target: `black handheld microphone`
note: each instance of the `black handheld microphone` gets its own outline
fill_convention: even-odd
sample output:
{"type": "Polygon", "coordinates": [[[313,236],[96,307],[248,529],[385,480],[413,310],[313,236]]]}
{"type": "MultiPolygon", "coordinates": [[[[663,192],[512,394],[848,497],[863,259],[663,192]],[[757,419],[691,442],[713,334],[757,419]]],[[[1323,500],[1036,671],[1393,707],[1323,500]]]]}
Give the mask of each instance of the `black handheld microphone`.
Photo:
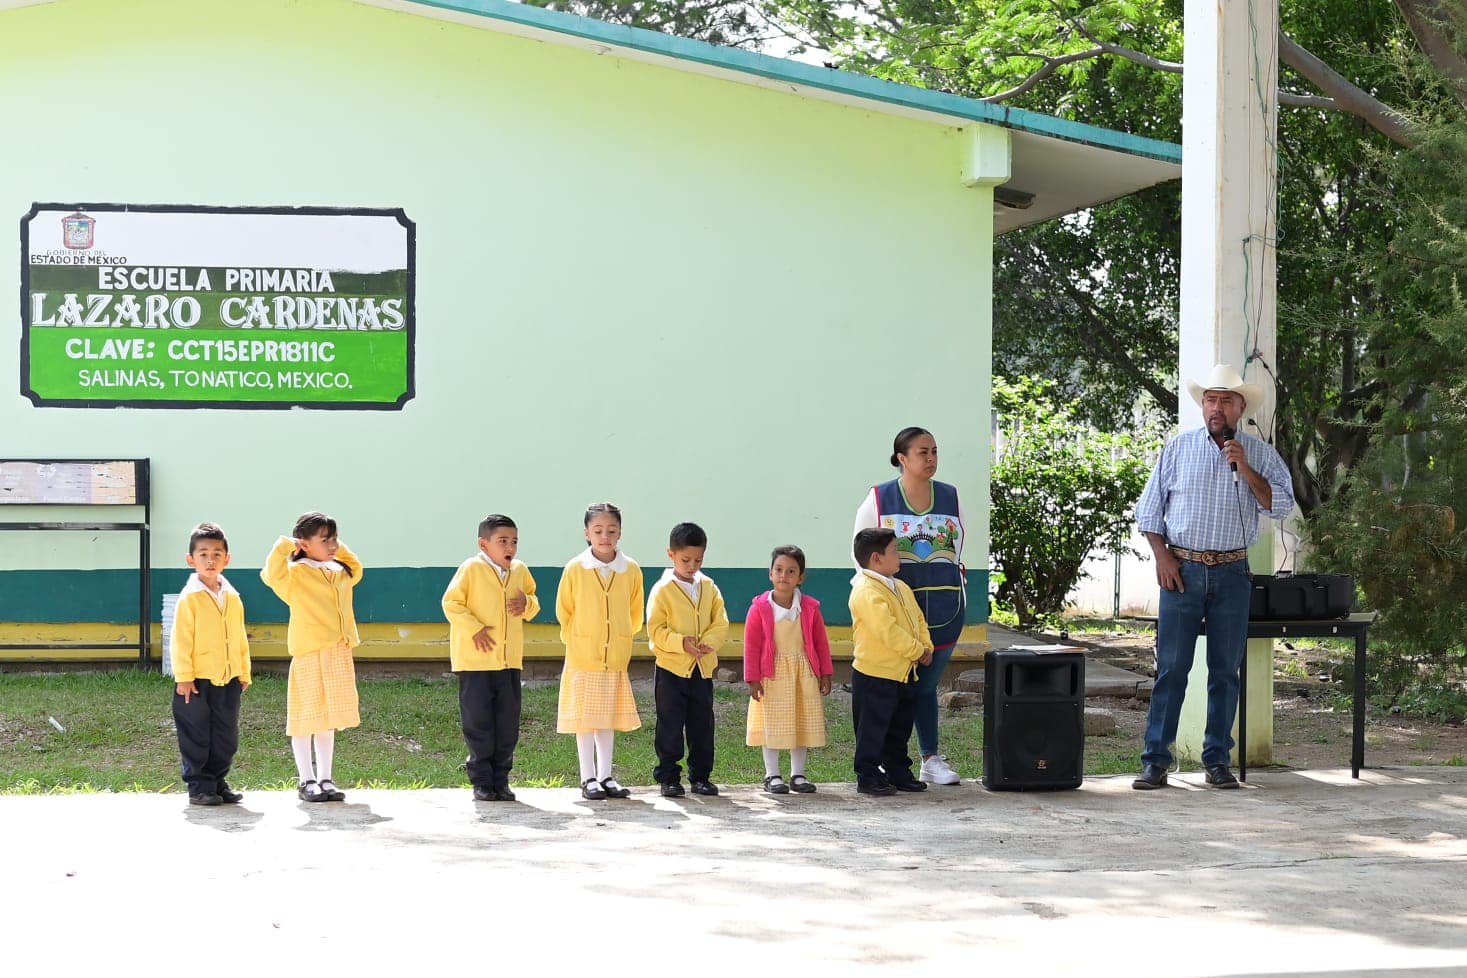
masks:
{"type": "MultiPolygon", "coordinates": [[[[1225,443],[1234,439],[1236,435],[1236,430],[1229,426],[1222,429],[1220,433],[1225,443]]],[[[1238,483],[1237,465],[1236,462],[1230,462],[1230,468],[1232,472],[1232,477],[1235,487],[1238,483]]]]}

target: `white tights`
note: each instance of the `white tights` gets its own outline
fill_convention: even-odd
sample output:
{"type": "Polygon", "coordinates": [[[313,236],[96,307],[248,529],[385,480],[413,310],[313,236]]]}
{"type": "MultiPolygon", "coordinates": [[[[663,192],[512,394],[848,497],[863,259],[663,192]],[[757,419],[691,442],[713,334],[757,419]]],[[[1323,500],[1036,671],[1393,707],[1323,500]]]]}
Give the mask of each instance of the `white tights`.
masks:
{"type": "Polygon", "coordinates": [[[591,732],[582,732],[576,734],[581,783],[591,780],[604,781],[612,776],[613,765],[614,731],[609,729],[602,729],[591,732]]]}
{"type": "MultiPolygon", "coordinates": [[[[805,775],[808,748],[794,748],[789,751],[791,760],[791,778],[805,775]]],[[[780,776],[780,750],[766,747],[762,751],[767,777],[780,776]]]]}
{"type": "Polygon", "coordinates": [[[332,765],[334,753],[334,729],[311,735],[298,735],[291,738],[292,749],[298,770],[299,779],[302,783],[313,780],[324,781],[332,779],[332,765]],[[314,740],[315,765],[313,770],[312,759],[312,744],[314,740]]]}

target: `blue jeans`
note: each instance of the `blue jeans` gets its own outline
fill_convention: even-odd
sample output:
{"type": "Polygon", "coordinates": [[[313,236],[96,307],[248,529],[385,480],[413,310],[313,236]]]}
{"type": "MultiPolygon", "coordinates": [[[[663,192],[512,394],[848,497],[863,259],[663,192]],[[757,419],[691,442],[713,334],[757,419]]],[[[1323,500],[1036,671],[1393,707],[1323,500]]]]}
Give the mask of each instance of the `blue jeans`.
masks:
{"type": "Polygon", "coordinates": [[[918,665],[915,690],[916,704],[914,724],[921,756],[925,757],[938,753],[939,731],[937,689],[955,647],[955,643],[934,649],[932,664],[925,666],[918,665]]]}
{"type": "Polygon", "coordinates": [[[1203,766],[1228,765],[1233,744],[1232,729],[1239,699],[1239,671],[1246,649],[1251,583],[1247,559],[1210,567],[1196,561],[1179,561],[1184,591],[1160,590],[1156,646],[1157,672],[1145,730],[1143,765],[1170,766],[1183,701],[1202,619],[1208,621],[1206,648],[1208,675],[1206,716],[1202,756],[1203,766]]]}

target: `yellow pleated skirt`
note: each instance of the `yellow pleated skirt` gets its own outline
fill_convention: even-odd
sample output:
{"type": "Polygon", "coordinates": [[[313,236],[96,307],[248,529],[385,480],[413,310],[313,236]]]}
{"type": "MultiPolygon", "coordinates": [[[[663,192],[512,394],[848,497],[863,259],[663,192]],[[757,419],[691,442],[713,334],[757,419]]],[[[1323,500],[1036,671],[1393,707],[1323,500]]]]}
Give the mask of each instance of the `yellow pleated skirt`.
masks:
{"type": "Polygon", "coordinates": [[[345,642],[335,646],[293,657],[290,665],[287,696],[287,734],[292,737],[360,726],[359,704],[352,651],[345,642]]]}
{"type": "Polygon", "coordinates": [[[638,729],[641,724],[628,675],[625,671],[584,671],[573,669],[567,665],[563,671],[559,688],[557,729],[559,733],[586,733],[598,730],[628,731],[638,729]]]}
{"type": "Polygon", "coordinates": [[[764,679],[762,701],[750,698],[745,739],[748,745],[780,749],[824,747],[827,743],[824,710],[817,677],[813,673],[804,649],[801,627],[798,621],[780,621],[775,624],[775,658],[774,675],[764,679]]]}

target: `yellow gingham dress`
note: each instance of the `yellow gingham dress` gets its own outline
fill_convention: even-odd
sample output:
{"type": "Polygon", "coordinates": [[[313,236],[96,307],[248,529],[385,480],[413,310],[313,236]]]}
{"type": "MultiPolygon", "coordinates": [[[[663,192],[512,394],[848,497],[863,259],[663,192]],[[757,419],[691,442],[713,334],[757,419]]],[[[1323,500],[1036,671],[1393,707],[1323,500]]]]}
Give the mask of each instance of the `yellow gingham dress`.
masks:
{"type": "Polygon", "coordinates": [[[750,699],[746,731],[746,744],[783,750],[827,746],[824,711],[818,681],[811,668],[804,648],[802,628],[798,620],[783,620],[774,624],[775,657],[774,674],[763,680],[763,699],[758,701],[750,699]]]}
{"type": "Polygon", "coordinates": [[[632,731],[641,725],[627,671],[587,671],[572,669],[568,664],[563,670],[560,685],[558,703],[557,733],[587,733],[598,730],[632,731]]]}
{"type": "Polygon", "coordinates": [[[360,726],[359,705],[352,651],[346,641],[337,645],[291,658],[287,696],[287,734],[292,737],[360,726]]]}

